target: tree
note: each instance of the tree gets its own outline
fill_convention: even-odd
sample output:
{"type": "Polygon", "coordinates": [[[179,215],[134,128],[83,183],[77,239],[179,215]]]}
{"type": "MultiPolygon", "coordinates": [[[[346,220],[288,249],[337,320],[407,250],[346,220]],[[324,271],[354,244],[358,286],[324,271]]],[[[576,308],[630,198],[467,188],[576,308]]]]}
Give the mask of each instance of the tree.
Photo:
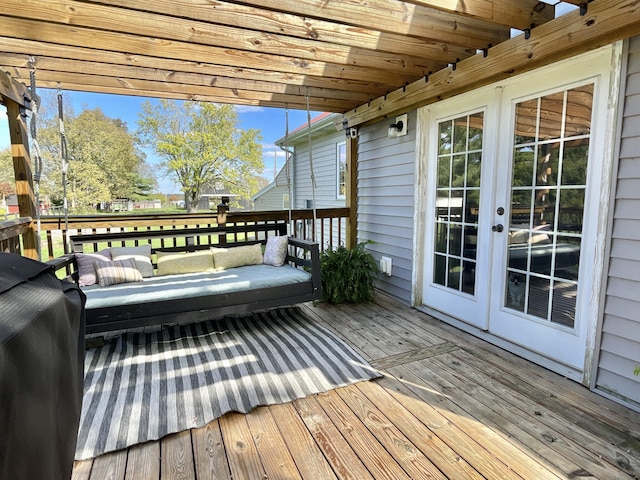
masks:
{"type": "Polygon", "coordinates": [[[4,199],[9,195],[15,193],[15,175],[13,165],[13,160],[10,147],[0,151],[0,200],[3,200],[0,204],[4,205],[4,199]]]}
{"type": "Polygon", "coordinates": [[[199,201],[206,189],[222,187],[230,193],[238,193],[244,196],[251,195],[257,191],[257,178],[263,167],[259,131],[252,129],[243,131],[237,128],[237,114],[233,106],[199,102],[177,102],[169,100],[161,100],[157,105],[147,102],[143,104],[138,123],[138,137],[142,145],[152,148],[163,160],[162,166],[167,174],[182,187],[188,212],[195,212],[199,201]]]}
{"type": "MultiPolygon", "coordinates": [[[[135,139],[128,130],[126,124],[120,120],[107,117],[100,108],[84,110],[77,116],[69,106],[65,106],[64,128],[69,162],[67,176],[67,194],[71,210],[82,211],[93,209],[95,204],[121,198],[136,199],[156,188],[157,184],[150,171],[145,169],[144,154],[137,149],[135,139]]],[[[41,192],[48,194],[54,204],[62,204],[63,192],[60,150],[61,146],[56,102],[51,92],[46,91],[41,94],[43,101],[39,109],[37,137],[43,159],[43,168],[41,186],[41,192]]]]}

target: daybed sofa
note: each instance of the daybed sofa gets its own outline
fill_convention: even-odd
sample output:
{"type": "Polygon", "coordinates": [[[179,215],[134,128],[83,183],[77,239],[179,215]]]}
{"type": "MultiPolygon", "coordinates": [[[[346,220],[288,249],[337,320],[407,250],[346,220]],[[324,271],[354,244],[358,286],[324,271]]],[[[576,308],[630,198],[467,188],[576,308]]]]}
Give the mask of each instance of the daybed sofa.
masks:
{"type": "Polygon", "coordinates": [[[52,261],[56,269],[69,268],[74,281],[78,282],[86,296],[86,332],[91,333],[175,322],[195,321],[233,313],[241,313],[316,300],[322,298],[319,261],[319,246],[315,243],[286,236],[286,224],[279,223],[260,225],[122,232],[70,236],[73,253],[52,261]]]}

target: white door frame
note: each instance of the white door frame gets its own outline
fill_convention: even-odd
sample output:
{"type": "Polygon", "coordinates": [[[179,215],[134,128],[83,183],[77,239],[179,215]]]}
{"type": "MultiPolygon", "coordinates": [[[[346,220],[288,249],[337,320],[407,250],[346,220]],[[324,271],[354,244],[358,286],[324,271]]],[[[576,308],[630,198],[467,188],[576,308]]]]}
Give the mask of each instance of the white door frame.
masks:
{"type": "MultiPolygon", "coordinates": [[[[543,365],[586,384],[589,382],[597,330],[599,323],[598,315],[601,289],[603,282],[607,219],[609,215],[609,202],[615,142],[614,134],[618,108],[618,92],[622,60],[622,41],[612,45],[535,71],[552,77],[558,69],[574,67],[605,60],[611,68],[601,74],[600,89],[604,88],[605,105],[598,108],[599,121],[595,135],[602,135],[597,152],[600,157],[601,176],[592,175],[588,182],[593,196],[588,212],[590,222],[595,223],[590,230],[588,242],[591,256],[587,258],[583,255],[581,261],[590,265],[589,277],[585,278],[582,298],[584,313],[588,318],[582,325],[585,336],[585,351],[583,365],[568,365],[541,355],[530,349],[482,332],[482,327],[472,326],[453,317],[449,312],[437,311],[428,306],[423,298],[425,276],[432,273],[424,271],[425,259],[425,235],[428,212],[429,179],[427,175],[428,157],[430,150],[430,126],[433,121],[432,110],[436,110],[435,106],[418,108],[416,150],[416,174],[414,230],[413,284],[412,299],[413,305],[439,318],[543,365]],[[600,195],[594,195],[599,190],[600,195]]],[[[490,98],[498,95],[502,87],[506,87],[522,81],[522,75],[476,91],[460,95],[460,99],[480,93],[490,98]]],[[[496,204],[492,203],[488,209],[495,212],[496,204]]],[[[500,142],[500,138],[509,133],[494,136],[500,142]]],[[[560,87],[565,83],[560,80],[556,86],[560,87]]]]}

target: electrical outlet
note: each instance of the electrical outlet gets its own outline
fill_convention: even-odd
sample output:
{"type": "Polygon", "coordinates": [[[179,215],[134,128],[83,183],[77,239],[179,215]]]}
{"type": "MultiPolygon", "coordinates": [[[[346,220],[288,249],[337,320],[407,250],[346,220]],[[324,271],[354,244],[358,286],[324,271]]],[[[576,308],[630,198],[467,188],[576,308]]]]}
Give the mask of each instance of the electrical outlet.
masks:
{"type": "Polygon", "coordinates": [[[390,257],[382,256],[380,260],[380,271],[388,276],[391,276],[392,272],[392,260],[390,257]]]}

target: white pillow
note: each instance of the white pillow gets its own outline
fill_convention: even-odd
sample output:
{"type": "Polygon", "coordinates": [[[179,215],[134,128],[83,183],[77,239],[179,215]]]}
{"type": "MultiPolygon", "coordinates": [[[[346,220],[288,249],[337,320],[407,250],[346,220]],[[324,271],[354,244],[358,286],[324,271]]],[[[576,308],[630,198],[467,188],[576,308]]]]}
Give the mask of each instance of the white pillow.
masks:
{"type": "Polygon", "coordinates": [[[111,255],[109,248],[93,253],[76,253],[76,258],[78,266],[78,282],[79,286],[89,286],[97,283],[96,270],[94,264],[96,262],[107,262],[111,261],[111,255]]]}
{"type": "Polygon", "coordinates": [[[138,269],[144,278],[153,276],[153,266],[151,260],[151,244],[146,244],[134,247],[111,247],[111,256],[112,260],[120,260],[132,258],[135,260],[138,269]]]}
{"type": "Polygon", "coordinates": [[[277,266],[282,266],[286,259],[288,243],[288,236],[272,236],[267,239],[266,247],[264,253],[264,258],[263,263],[268,265],[277,266]]]}

